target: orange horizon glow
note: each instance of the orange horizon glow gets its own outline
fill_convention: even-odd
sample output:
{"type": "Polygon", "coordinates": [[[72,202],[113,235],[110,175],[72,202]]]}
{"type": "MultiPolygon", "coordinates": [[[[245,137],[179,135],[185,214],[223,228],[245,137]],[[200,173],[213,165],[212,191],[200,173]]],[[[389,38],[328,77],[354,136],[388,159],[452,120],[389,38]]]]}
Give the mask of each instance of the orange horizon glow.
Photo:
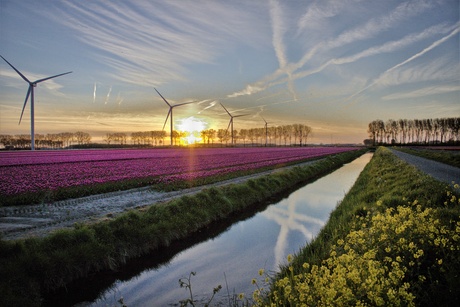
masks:
{"type": "Polygon", "coordinates": [[[182,119],[180,124],[177,125],[178,131],[186,133],[184,134],[186,135],[180,138],[180,143],[185,145],[189,145],[199,143],[202,141],[201,132],[207,128],[208,124],[201,119],[196,118],[193,116],[186,118],[182,119]]]}

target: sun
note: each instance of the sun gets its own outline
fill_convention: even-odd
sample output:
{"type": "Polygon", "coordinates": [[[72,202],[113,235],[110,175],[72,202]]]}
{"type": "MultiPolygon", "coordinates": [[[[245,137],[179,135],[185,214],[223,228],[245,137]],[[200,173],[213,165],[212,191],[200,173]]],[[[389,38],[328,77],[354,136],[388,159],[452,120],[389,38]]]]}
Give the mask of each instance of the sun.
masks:
{"type": "Polygon", "coordinates": [[[188,144],[193,144],[198,143],[202,140],[201,135],[201,131],[206,130],[207,123],[200,119],[199,119],[192,116],[181,120],[181,124],[177,125],[179,132],[183,132],[185,134],[181,138],[181,143],[188,144]]]}

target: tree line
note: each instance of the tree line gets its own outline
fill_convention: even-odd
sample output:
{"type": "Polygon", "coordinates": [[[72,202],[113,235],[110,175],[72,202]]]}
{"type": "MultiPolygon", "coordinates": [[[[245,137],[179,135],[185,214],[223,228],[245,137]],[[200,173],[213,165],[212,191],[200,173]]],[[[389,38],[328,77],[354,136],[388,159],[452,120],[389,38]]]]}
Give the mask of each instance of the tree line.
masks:
{"type": "MultiPolygon", "coordinates": [[[[89,133],[78,131],[73,133],[71,132],[65,132],[53,134],[35,134],[35,146],[38,148],[48,148],[57,149],[72,146],[70,145],[75,144],[82,145],[91,143],[91,136],[89,133]]],[[[0,143],[6,148],[14,148],[23,149],[30,148],[31,142],[31,138],[30,134],[10,135],[1,134],[0,137],[0,143]]]]}
{"type": "MultiPolygon", "coordinates": [[[[241,144],[263,145],[267,144],[274,145],[291,145],[295,144],[300,146],[305,145],[312,131],[311,127],[301,124],[288,125],[273,127],[256,128],[236,130],[233,131],[234,138],[234,142],[241,144]]],[[[159,146],[164,145],[167,134],[165,130],[159,131],[144,131],[131,133],[130,137],[132,145],[142,145],[159,146]]],[[[201,144],[212,144],[219,143],[228,145],[231,140],[231,131],[224,129],[208,129],[196,133],[195,138],[201,138],[201,144]]],[[[103,140],[108,144],[115,144],[124,145],[128,144],[129,136],[127,133],[107,133],[103,140]]],[[[181,139],[188,138],[191,133],[183,131],[173,130],[173,145],[181,145],[181,139]]],[[[167,140],[166,144],[169,145],[167,140]]]]}
{"type": "MultiPolygon", "coordinates": [[[[308,139],[312,132],[312,128],[303,124],[294,124],[292,125],[275,126],[269,127],[234,130],[233,135],[235,143],[239,143],[245,145],[249,144],[254,145],[277,145],[281,146],[296,145],[302,146],[307,144],[308,139]]],[[[231,131],[223,129],[216,130],[210,129],[201,132],[201,136],[205,144],[213,143],[217,139],[221,144],[231,142],[231,131]]]]}
{"type": "Polygon", "coordinates": [[[453,117],[451,118],[417,119],[402,119],[396,120],[390,119],[385,122],[382,120],[374,120],[368,124],[368,129],[369,139],[364,142],[368,145],[387,144],[458,144],[460,140],[460,117],[453,117]]]}
{"type": "MultiPolygon", "coordinates": [[[[311,136],[312,128],[303,124],[286,125],[260,128],[242,129],[233,131],[233,140],[235,144],[252,145],[262,146],[266,145],[275,146],[286,146],[295,145],[302,146],[306,145],[309,137],[311,136]]],[[[166,131],[162,130],[160,131],[145,131],[133,132],[129,134],[123,132],[107,133],[103,138],[103,142],[109,146],[117,145],[152,146],[158,146],[169,145],[169,140],[165,142],[167,135],[166,131]]],[[[38,148],[47,148],[56,149],[79,145],[87,145],[91,144],[92,136],[88,133],[79,131],[74,133],[68,132],[53,134],[35,134],[35,146],[38,148]]],[[[201,138],[201,144],[205,144],[209,145],[218,143],[227,145],[231,144],[231,131],[224,129],[208,129],[196,133],[195,139],[201,138]]],[[[0,144],[9,149],[29,149],[31,140],[30,135],[20,134],[22,135],[0,135],[0,144]]],[[[190,136],[189,132],[173,130],[173,145],[181,145],[181,140],[190,136]]]]}

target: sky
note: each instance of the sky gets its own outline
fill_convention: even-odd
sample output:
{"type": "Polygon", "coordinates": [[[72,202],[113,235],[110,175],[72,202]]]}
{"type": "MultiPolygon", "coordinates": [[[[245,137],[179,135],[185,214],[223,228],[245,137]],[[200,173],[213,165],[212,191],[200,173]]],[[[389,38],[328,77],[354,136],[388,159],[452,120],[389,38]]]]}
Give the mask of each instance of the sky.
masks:
{"type": "MultiPolygon", "coordinates": [[[[107,133],[162,130],[169,108],[155,91],[155,87],[170,104],[193,102],[173,109],[175,129],[185,120],[198,122],[208,129],[226,129],[230,118],[221,104],[233,115],[245,115],[234,119],[234,129],[263,128],[266,120],[269,126],[304,124],[313,128],[309,143],[360,143],[368,137],[367,124],[375,119],[419,119],[460,116],[460,60],[459,56],[460,8],[459,0],[375,0],[323,0],[313,1],[241,0],[125,1],[119,0],[71,1],[0,0],[0,54],[31,81],[71,71],[72,73],[39,83],[35,90],[35,134],[84,131],[90,133],[95,141],[107,133]]],[[[21,124],[18,124],[28,85],[7,63],[0,58],[0,134],[30,134],[30,101],[26,107],[21,124]]]]}

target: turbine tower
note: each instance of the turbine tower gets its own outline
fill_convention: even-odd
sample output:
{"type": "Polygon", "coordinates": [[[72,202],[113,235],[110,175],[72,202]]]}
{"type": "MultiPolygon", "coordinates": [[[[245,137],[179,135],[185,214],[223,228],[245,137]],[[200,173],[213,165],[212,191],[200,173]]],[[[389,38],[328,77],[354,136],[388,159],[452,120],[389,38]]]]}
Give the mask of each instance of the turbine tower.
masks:
{"type": "Polygon", "coordinates": [[[237,117],[240,117],[248,115],[249,114],[245,114],[233,116],[225,107],[222,103],[220,103],[221,105],[230,117],[229,126],[228,124],[227,131],[231,125],[231,139],[232,147],[234,144],[234,138],[233,123],[233,119],[237,117]]]}
{"type": "Polygon", "coordinates": [[[267,147],[268,133],[268,124],[266,120],[261,116],[262,120],[263,119],[265,123],[264,128],[265,126],[265,147],[267,147]]]}
{"type": "Polygon", "coordinates": [[[169,110],[163,127],[163,131],[164,129],[169,117],[170,117],[170,137],[171,147],[173,144],[173,108],[184,105],[193,103],[193,101],[191,102],[187,102],[174,105],[172,105],[160,94],[156,88],[154,88],[155,90],[164,101],[169,107],[169,110]]]}
{"type": "Polygon", "coordinates": [[[37,85],[38,83],[54,78],[71,73],[71,71],[69,72],[64,73],[40,79],[37,80],[32,82],[30,81],[18,70],[2,56],[0,54],[0,57],[16,71],[22,78],[25,81],[29,84],[28,92],[27,93],[18,124],[20,124],[22,119],[23,114],[28,100],[29,96],[31,97],[30,101],[31,113],[31,150],[35,150],[34,124],[34,89],[37,85]]]}

